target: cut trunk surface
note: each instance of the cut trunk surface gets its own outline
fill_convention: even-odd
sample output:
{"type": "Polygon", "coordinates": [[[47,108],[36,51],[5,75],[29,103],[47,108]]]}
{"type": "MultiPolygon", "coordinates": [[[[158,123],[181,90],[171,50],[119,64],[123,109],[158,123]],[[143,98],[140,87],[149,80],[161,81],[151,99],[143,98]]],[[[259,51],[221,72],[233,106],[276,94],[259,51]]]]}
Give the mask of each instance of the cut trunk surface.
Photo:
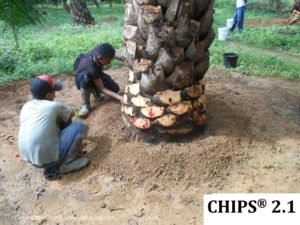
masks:
{"type": "Polygon", "coordinates": [[[125,8],[125,22],[123,33],[126,59],[130,69],[122,107],[122,117],[127,127],[143,129],[153,129],[162,133],[177,134],[189,133],[206,122],[206,108],[205,85],[203,78],[209,67],[209,48],[215,37],[212,27],[213,21],[213,0],[127,0],[125,8]]]}

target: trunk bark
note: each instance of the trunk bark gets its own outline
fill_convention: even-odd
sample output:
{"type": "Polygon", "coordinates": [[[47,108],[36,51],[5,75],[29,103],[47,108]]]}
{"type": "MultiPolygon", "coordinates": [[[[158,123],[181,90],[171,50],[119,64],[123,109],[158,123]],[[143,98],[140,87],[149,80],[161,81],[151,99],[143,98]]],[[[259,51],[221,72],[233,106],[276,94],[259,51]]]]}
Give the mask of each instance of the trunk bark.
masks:
{"type": "Polygon", "coordinates": [[[49,4],[57,4],[57,0],[47,0],[46,3],[49,4]]]}
{"type": "Polygon", "coordinates": [[[70,7],[67,2],[67,0],[63,0],[62,2],[64,10],[68,13],[70,13],[70,7]]]}
{"type": "Polygon", "coordinates": [[[95,4],[98,9],[99,7],[99,2],[98,4],[97,0],[93,0],[93,1],[95,4]]]}
{"type": "Polygon", "coordinates": [[[209,53],[208,49],[214,39],[215,35],[212,28],[214,11],[213,6],[214,0],[127,0],[125,10],[125,23],[123,31],[123,37],[125,49],[125,56],[130,69],[129,75],[122,106],[122,116],[126,125],[132,128],[136,127],[140,129],[153,129],[161,133],[178,134],[188,133],[205,123],[206,116],[205,82],[203,78],[209,67],[209,53]]]}
{"type": "Polygon", "coordinates": [[[74,24],[78,25],[81,24],[83,25],[94,24],[94,19],[91,14],[88,8],[87,7],[86,2],[83,0],[72,0],[70,3],[70,8],[72,19],[74,24]]]}
{"type": "Polygon", "coordinates": [[[295,24],[299,19],[300,15],[300,0],[295,0],[294,3],[294,7],[293,12],[289,20],[289,25],[295,24]]]}
{"type": "Polygon", "coordinates": [[[300,11],[300,0],[295,0],[294,7],[295,10],[300,11]]]}

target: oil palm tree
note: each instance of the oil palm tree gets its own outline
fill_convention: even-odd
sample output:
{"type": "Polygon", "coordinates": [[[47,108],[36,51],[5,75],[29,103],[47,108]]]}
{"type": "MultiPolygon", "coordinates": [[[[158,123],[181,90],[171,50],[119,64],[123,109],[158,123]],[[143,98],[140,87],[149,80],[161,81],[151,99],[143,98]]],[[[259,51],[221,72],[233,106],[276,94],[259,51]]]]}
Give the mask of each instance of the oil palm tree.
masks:
{"type": "Polygon", "coordinates": [[[33,5],[34,1],[28,0],[0,0],[0,20],[4,22],[9,29],[11,30],[14,36],[16,47],[18,47],[18,35],[17,35],[19,27],[30,24],[36,24],[36,23],[41,21],[42,17],[40,13],[35,9],[33,5]]]}
{"type": "Polygon", "coordinates": [[[205,86],[204,76],[209,67],[209,47],[214,39],[215,35],[212,27],[214,10],[213,6],[214,0],[127,0],[125,8],[125,23],[123,33],[125,56],[130,69],[129,75],[122,106],[122,117],[127,126],[143,129],[154,129],[162,133],[179,134],[187,133],[204,124],[206,119],[205,115],[206,109],[205,86]]]}
{"type": "Polygon", "coordinates": [[[64,9],[67,13],[70,13],[70,7],[67,1],[68,0],[62,0],[62,4],[64,9]]]}
{"type": "Polygon", "coordinates": [[[91,14],[89,10],[85,1],[83,0],[71,0],[70,3],[70,10],[72,18],[74,24],[84,24],[82,25],[94,24],[94,19],[91,14]]]}
{"type": "Polygon", "coordinates": [[[294,3],[294,7],[293,7],[294,9],[292,14],[289,20],[289,24],[291,25],[295,23],[296,23],[300,16],[300,0],[295,0],[294,3]]]}

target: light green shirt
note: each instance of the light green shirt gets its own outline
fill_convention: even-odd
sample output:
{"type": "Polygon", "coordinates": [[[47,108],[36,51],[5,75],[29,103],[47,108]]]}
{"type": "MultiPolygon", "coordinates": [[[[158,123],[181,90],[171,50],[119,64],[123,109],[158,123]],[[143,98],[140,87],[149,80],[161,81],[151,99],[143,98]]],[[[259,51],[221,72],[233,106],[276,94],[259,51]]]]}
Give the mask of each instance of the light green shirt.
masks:
{"type": "Polygon", "coordinates": [[[33,165],[42,166],[47,163],[54,162],[59,159],[60,139],[60,131],[58,123],[61,120],[65,122],[69,119],[72,109],[58,102],[54,101],[42,100],[38,100],[34,99],[26,103],[21,110],[20,119],[19,144],[20,153],[25,160],[31,162],[33,165]]]}

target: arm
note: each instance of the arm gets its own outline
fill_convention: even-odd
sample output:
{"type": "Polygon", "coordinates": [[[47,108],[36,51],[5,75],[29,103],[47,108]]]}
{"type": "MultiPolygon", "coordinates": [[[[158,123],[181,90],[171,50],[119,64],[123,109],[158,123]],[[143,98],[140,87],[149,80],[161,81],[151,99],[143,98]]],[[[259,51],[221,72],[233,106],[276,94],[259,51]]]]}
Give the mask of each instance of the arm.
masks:
{"type": "Polygon", "coordinates": [[[75,116],[75,113],[73,109],[72,110],[72,111],[70,115],[69,120],[73,119],[71,118],[75,116]]]}
{"type": "Polygon", "coordinates": [[[72,123],[72,117],[76,116],[74,110],[72,106],[66,106],[60,103],[59,102],[58,116],[59,120],[59,124],[60,130],[64,129],[72,123]]]}
{"type": "Polygon", "coordinates": [[[115,54],[114,58],[120,61],[121,61],[125,62],[126,60],[125,56],[124,55],[121,51],[116,50],[115,53],[115,54]]]}
{"type": "Polygon", "coordinates": [[[121,102],[122,102],[122,96],[121,96],[118,94],[109,90],[110,89],[105,88],[105,87],[102,80],[101,79],[92,80],[94,81],[94,83],[99,91],[100,92],[107,96],[108,96],[117,100],[121,102]]]}

